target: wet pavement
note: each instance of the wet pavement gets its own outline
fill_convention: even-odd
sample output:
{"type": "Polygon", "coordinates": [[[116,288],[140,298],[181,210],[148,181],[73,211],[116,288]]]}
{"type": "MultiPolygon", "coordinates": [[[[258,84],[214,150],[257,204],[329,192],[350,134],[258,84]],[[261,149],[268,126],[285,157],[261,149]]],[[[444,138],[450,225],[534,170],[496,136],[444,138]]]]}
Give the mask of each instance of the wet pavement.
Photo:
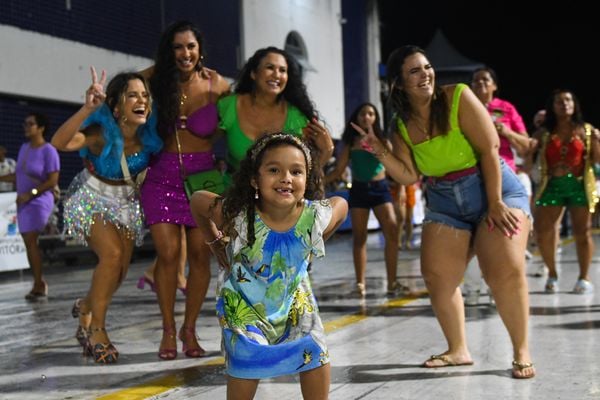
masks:
{"type": "MultiPolygon", "coordinates": [[[[419,271],[417,251],[399,251],[399,277],[411,287],[411,295],[387,296],[381,234],[373,231],[369,236],[369,263],[367,267],[367,298],[361,301],[355,292],[350,234],[336,234],[327,244],[327,257],[313,264],[312,280],[326,330],[332,365],[331,399],[546,399],[600,399],[600,272],[596,255],[591,275],[599,290],[591,295],[570,294],[578,273],[574,244],[569,240],[564,241],[559,258],[560,272],[559,293],[544,294],[545,278],[532,276],[541,263],[538,256],[528,263],[531,308],[530,341],[538,376],[530,380],[514,380],[510,376],[511,348],[508,336],[494,307],[489,305],[487,296],[481,296],[479,305],[467,308],[467,335],[475,365],[437,369],[425,369],[418,367],[429,355],[443,352],[446,348],[442,334],[432,312],[419,271]]],[[[107,330],[121,354],[117,365],[98,365],[83,355],[74,337],[77,321],[69,315],[73,301],[87,291],[94,266],[61,266],[55,262],[44,271],[50,288],[48,300],[27,303],[22,296],[31,288],[29,273],[0,273],[0,399],[225,399],[225,385],[218,322],[214,314],[216,265],[209,293],[197,325],[201,344],[208,352],[208,357],[190,360],[181,354],[173,361],[159,361],[157,352],[161,336],[161,320],[154,292],[136,289],[136,283],[150,260],[136,259],[125,282],[116,294],[107,317],[107,330]]],[[[301,399],[298,375],[261,381],[256,399],[301,399]]],[[[175,315],[179,325],[183,320],[184,296],[179,292],[175,315]]]]}

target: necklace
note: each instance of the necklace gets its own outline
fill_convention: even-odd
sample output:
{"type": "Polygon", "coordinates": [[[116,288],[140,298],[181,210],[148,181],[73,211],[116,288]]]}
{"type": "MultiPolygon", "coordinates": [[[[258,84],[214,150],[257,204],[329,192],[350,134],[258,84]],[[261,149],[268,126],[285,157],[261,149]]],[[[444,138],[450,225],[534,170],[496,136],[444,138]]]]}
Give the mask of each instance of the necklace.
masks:
{"type": "Polygon", "coordinates": [[[429,140],[430,138],[430,134],[428,130],[420,123],[418,118],[417,117],[413,117],[412,119],[414,123],[414,124],[423,135],[425,136],[426,140],[429,140]]]}
{"type": "Polygon", "coordinates": [[[183,107],[188,98],[187,93],[186,95],[185,90],[191,83],[196,78],[197,74],[198,73],[194,72],[191,77],[186,80],[185,82],[181,83],[180,105],[180,107],[183,107]]]}

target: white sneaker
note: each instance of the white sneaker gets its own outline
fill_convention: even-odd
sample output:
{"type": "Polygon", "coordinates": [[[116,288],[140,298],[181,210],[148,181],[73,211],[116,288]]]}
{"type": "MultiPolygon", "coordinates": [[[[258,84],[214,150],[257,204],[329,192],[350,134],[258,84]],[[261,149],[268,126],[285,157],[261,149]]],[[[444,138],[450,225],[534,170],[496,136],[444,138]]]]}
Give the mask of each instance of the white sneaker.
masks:
{"type": "Polygon", "coordinates": [[[470,290],[472,291],[467,291],[465,295],[464,302],[465,306],[477,306],[479,302],[480,291],[478,290],[470,290]]]}
{"type": "Polygon", "coordinates": [[[526,248],[525,253],[525,259],[527,260],[531,260],[533,258],[533,254],[528,250],[526,248]]]}

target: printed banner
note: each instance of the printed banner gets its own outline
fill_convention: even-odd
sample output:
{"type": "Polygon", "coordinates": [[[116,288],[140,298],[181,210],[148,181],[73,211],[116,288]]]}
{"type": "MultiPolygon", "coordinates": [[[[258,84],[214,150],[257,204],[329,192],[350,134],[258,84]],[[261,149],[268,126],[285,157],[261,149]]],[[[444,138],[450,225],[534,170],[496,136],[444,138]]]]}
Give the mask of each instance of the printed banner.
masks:
{"type": "Polygon", "coordinates": [[[27,259],[25,246],[21,236],[18,230],[16,211],[16,192],[5,192],[0,194],[0,271],[6,271],[24,269],[30,268],[27,259]]]}

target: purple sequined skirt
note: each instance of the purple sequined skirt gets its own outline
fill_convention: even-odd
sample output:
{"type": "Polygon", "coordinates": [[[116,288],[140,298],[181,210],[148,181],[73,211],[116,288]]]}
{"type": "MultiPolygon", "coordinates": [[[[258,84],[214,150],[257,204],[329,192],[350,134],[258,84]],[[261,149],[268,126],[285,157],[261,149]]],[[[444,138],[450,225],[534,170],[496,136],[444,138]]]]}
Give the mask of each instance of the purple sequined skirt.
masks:
{"type": "MultiPolygon", "coordinates": [[[[151,160],[141,191],[141,201],[147,225],[151,225],[159,223],[165,223],[197,227],[191,213],[188,200],[185,193],[179,160],[178,153],[161,152],[151,160]]],[[[186,174],[191,174],[214,168],[214,155],[212,151],[193,153],[183,153],[182,158],[186,174]]]]}

